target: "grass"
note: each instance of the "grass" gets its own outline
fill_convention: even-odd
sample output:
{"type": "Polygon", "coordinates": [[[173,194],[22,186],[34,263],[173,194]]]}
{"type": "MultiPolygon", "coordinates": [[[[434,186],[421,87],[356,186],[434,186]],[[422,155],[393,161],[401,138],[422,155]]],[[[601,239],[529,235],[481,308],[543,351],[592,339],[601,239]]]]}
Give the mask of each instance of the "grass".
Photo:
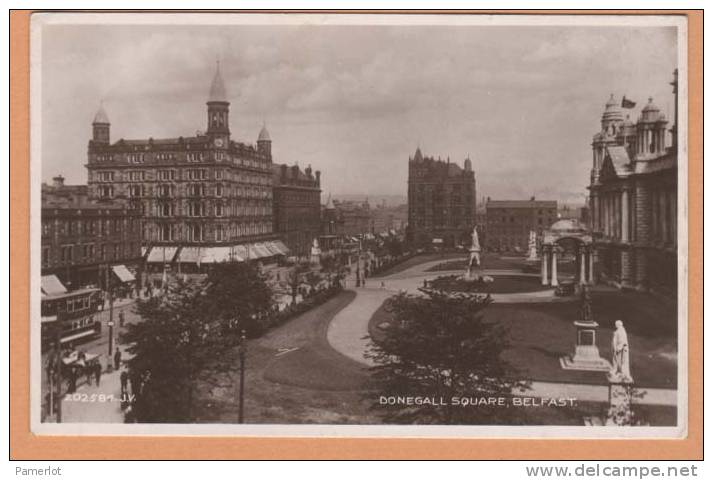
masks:
{"type": "MultiPolygon", "coordinates": [[[[329,347],[324,334],[330,319],[354,298],[354,292],[343,292],[325,303],[293,319],[262,337],[248,342],[245,387],[245,423],[291,424],[367,424],[380,422],[369,410],[369,404],[362,399],[363,383],[368,376],[361,365],[343,356],[329,347]],[[293,348],[297,349],[286,353],[280,353],[293,348]]],[[[238,356],[235,350],[229,360],[237,366],[235,372],[224,377],[221,386],[206,384],[201,385],[201,396],[198,408],[199,413],[197,421],[207,423],[236,423],[238,412],[238,356]]]]}
{"type": "Polygon", "coordinates": [[[482,283],[466,281],[455,276],[441,276],[429,282],[430,286],[449,292],[499,293],[510,293],[531,292],[547,290],[551,287],[541,285],[540,277],[530,276],[504,275],[492,275],[494,281],[490,283],[482,283]]]}
{"type": "MultiPolygon", "coordinates": [[[[606,384],[603,372],[578,371],[561,369],[559,358],[574,352],[576,330],[572,322],[579,318],[579,304],[575,302],[561,303],[515,304],[491,304],[484,313],[485,318],[509,326],[512,346],[503,355],[527,378],[532,380],[573,383],[606,384]]],[[[632,373],[639,387],[675,388],[677,384],[677,358],[675,326],[676,313],[675,308],[660,305],[649,296],[637,294],[610,293],[593,295],[593,310],[595,319],[600,325],[597,336],[597,343],[601,356],[607,359],[611,358],[610,342],[615,320],[622,319],[628,332],[632,373]]],[[[394,320],[383,304],[370,319],[369,333],[377,342],[385,335],[379,325],[394,320]]]]}

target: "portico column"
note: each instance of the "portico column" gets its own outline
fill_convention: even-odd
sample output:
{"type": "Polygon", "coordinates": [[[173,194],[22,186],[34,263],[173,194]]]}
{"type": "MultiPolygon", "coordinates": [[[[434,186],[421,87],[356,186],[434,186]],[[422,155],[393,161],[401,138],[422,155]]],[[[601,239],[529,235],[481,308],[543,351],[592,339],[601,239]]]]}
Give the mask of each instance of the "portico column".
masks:
{"type": "Polygon", "coordinates": [[[547,250],[543,245],[541,256],[542,254],[541,265],[541,281],[542,285],[547,285],[548,281],[547,270],[548,248],[547,250]]]}
{"type": "Polygon", "coordinates": [[[555,246],[553,245],[552,249],[551,258],[552,258],[551,265],[551,285],[553,286],[557,286],[558,284],[557,273],[557,254],[555,246]]]}
{"type": "Polygon", "coordinates": [[[588,280],[590,284],[594,284],[594,248],[595,247],[591,246],[588,250],[588,254],[589,266],[588,275],[589,279],[588,280]]]}
{"type": "Polygon", "coordinates": [[[586,276],[586,268],[585,255],[586,253],[584,248],[582,247],[579,254],[580,258],[580,284],[584,285],[585,284],[587,283],[586,276]]]}
{"type": "Polygon", "coordinates": [[[629,194],[628,189],[625,188],[621,194],[621,216],[622,220],[621,225],[621,241],[624,243],[628,243],[629,239],[629,194]]]}

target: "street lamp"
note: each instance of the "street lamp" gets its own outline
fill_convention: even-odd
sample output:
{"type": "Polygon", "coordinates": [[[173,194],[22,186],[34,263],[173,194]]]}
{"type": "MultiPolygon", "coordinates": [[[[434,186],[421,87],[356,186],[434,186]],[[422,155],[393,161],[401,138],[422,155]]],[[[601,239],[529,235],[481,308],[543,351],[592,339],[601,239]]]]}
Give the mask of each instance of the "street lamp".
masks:
{"type": "Polygon", "coordinates": [[[244,389],[245,367],[246,352],[247,348],[245,342],[246,338],[245,331],[244,328],[241,332],[241,336],[239,345],[238,349],[240,364],[239,396],[239,402],[238,423],[244,423],[244,389]]]}

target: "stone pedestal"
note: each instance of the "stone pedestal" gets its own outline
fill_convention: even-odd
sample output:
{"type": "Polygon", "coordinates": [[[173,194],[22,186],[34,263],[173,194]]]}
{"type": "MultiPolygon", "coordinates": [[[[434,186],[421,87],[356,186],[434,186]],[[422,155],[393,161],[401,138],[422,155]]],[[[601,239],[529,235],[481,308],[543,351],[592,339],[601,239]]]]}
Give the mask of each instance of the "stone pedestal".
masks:
{"type": "Polygon", "coordinates": [[[576,338],[575,351],[574,355],[559,358],[563,369],[572,370],[599,371],[608,372],[611,370],[611,364],[600,356],[598,348],[596,344],[596,334],[598,323],[594,321],[575,321],[574,324],[577,330],[576,338]]]}

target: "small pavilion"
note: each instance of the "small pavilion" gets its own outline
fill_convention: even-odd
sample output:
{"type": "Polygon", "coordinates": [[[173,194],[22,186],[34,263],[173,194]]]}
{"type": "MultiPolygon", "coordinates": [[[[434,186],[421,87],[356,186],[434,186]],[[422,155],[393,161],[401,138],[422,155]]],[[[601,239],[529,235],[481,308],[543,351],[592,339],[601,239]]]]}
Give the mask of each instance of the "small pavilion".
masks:
{"type": "Polygon", "coordinates": [[[542,235],[541,254],[542,259],[541,268],[542,284],[555,286],[559,285],[557,269],[558,254],[569,252],[573,253],[577,261],[575,279],[581,285],[594,283],[594,268],[592,235],[587,228],[575,219],[563,219],[554,223],[549,229],[544,231],[542,235]]]}

